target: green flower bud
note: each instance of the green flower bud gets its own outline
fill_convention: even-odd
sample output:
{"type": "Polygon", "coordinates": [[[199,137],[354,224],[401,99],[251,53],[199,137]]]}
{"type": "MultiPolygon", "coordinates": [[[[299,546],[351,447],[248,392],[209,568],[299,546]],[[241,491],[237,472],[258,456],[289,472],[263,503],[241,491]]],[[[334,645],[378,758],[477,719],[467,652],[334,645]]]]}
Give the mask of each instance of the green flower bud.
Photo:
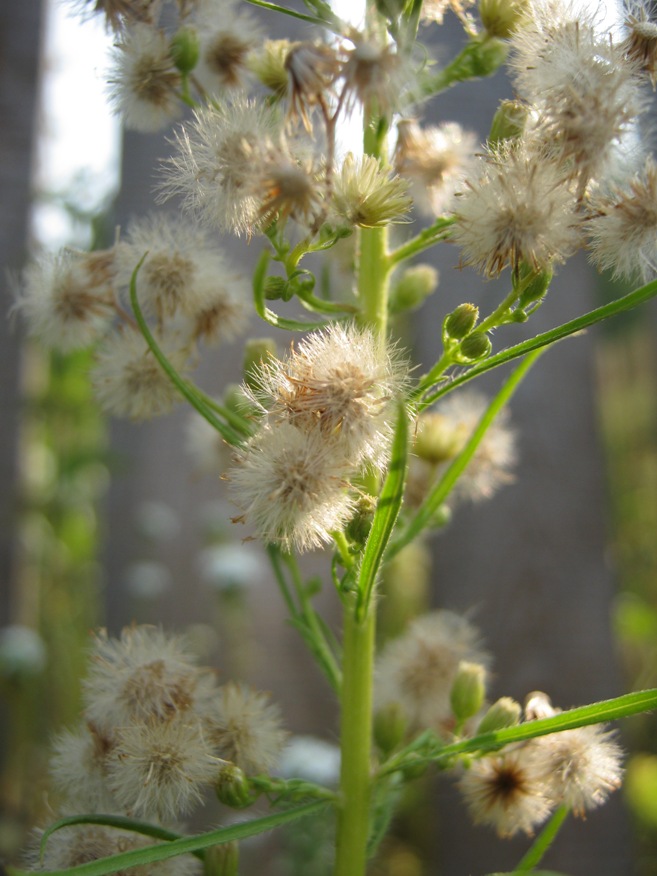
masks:
{"type": "Polygon", "coordinates": [[[389,755],[403,741],[408,723],[402,707],[397,703],[391,703],[376,713],[374,719],[374,738],[383,755],[389,755]]]}
{"type": "Polygon", "coordinates": [[[477,713],[483,705],[485,694],[486,669],[483,665],[465,661],[461,661],[458,668],[457,673],[450,692],[450,700],[453,713],[458,722],[465,721],[477,713]]]}
{"type": "Polygon", "coordinates": [[[215,787],[217,798],[224,804],[233,808],[243,808],[252,804],[255,797],[247,777],[241,769],[232,763],[226,763],[220,774],[215,787]]]}
{"type": "Polygon", "coordinates": [[[509,697],[502,697],[492,704],[482,719],[477,728],[477,734],[482,734],[499,730],[517,725],[520,721],[522,709],[519,703],[509,697]]]}
{"type": "Polygon", "coordinates": [[[475,326],[479,316],[479,310],[475,305],[467,303],[463,303],[445,318],[443,326],[443,334],[446,339],[461,340],[471,333],[475,326]]]}
{"type": "Polygon", "coordinates": [[[470,77],[486,78],[496,72],[506,61],[508,53],[508,47],[506,43],[499,39],[492,37],[487,39],[473,41],[469,55],[470,77]]]}
{"type": "Polygon", "coordinates": [[[460,344],[458,361],[465,363],[471,363],[485,358],[491,353],[492,345],[486,333],[484,332],[473,332],[464,339],[460,344]]]}
{"type": "Polygon", "coordinates": [[[419,264],[406,269],[392,289],[390,299],[390,312],[395,313],[417,309],[429,295],[435,291],[438,285],[439,277],[438,271],[430,265],[424,264],[419,264]]]}
{"type": "Polygon", "coordinates": [[[518,300],[518,307],[522,309],[541,300],[547,292],[552,278],[552,272],[541,272],[531,281],[518,300]]]}
{"type": "Polygon", "coordinates": [[[528,4],[527,0],[479,0],[479,15],[488,35],[492,37],[498,37],[504,39],[510,37],[521,24],[526,16],[528,4]]]}
{"type": "Polygon", "coordinates": [[[447,418],[438,413],[427,413],[418,418],[416,436],[413,451],[415,455],[424,460],[435,465],[442,463],[456,456],[463,449],[464,439],[463,430],[457,427],[447,418]]]}
{"type": "Polygon", "coordinates": [[[211,847],[205,850],[203,864],[203,876],[238,876],[239,855],[238,850],[238,846],[236,842],[223,843],[223,844],[211,847]]]}
{"type": "Polygon", "coordinates": [[[252,388],[254,388],[256,374],[259,368],[267,359],[276,355],[277,348],[276,343],[272,338],[249,339],[245,346],[243,362],[243,370],[245,383],[252,388]]]}
{"type": "Polygon", "coordinates": [[[499,105],[493,119],[488,139],[489,146],[495,147],[507,141],[518,139],[523,133],[527,119],[529,108],[519,101],[511,100],[502,100],[499,105]]]}
{"type": "Polygon", "coordinates": [[[282,277],[277,277],[274,276],[266,278],[264,290],[266,300],[290,300],[291,294],[290,285],[287,280],[282,277]]]}
{"type": "Polygon", "coordinates": [[[172,37],[170,43],[170,52],[175,65],[183,74],[188,74],[195,68],[198,62],[200,53],[200,46],[197,32],[194,28],[188,27],[181,27],[172,37]]]}

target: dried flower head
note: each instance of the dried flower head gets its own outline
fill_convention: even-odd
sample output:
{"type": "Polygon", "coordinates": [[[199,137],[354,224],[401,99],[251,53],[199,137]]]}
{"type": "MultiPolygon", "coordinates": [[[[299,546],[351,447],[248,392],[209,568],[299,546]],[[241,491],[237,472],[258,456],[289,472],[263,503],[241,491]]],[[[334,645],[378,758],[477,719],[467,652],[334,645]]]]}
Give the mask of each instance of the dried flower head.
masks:
{"type": "Polygon", "coordinates": [[[647,75],[654,90],[657,83],[657,23],[654,18],[651,5],[645,0],[632,0],[626,6],[626,13],[625,24],[627,31],[627,36],[622,46],[631,60],[639,65],[640,69],[647,75]]]}
{"type": "Polygon", "coordinates": [[[471,19],[466,11],[467,7],[472,6],[475,0],[425,0],[422,5],[421,17],[426,22],[434,22],[441,26],[446,12],[450,10],[470,29],[472,25],[471,19]]]}
{"type": "Polygon", "coordinates": [[[323,546],[331,541],[331,532],[343,529],[353,512],[353,500],[348,491],[351,467],[342,454],[337,454],[334,446],[326,442],[319,429],[306,432],[288,423],[280,423],[272,427],[265,426],[237,455],[235,466],[231,469],[230,478],[234,500],[243,511],[234,521],[252,524],[260,538],[267,542],[278,543],[286,550],[296,549],[301,552],[323,546]]]}
{"type": "Polygon", "coordinates": [[[408,89],[411,81],[411,72],[407,60],[402,54],[398,53],[394,44],[367,37],[363,34],[353,33],[349,38],[353,43],[353,48],[344,50],[345,59],[340,73],[344,81],[345,97],[344,103],[345,111],[349,110],[355,100],[359,101],[363,106],[381,114],[394,111],[400,104],[403,92],[408,89]]]}
{"type": "Polygon", "coordinates": [[[45,254],[27,266],[20,281],[16,283],[16,299],[13,310],[25,318],[30,334],[36,336],[47,346],[66,351],[90,346],[106,333],[116,314],[113,286],[113,253],[80,253],[64,249],[60,254],[45,254]]]}
{"type": "Polygon", "coordinates": [[[167,721],[147,721],[117,728],[116,739],[108,765],[108,783],[117,801],[129,812],[139,817],[156,817],[165,821],[176,821],[189,812],[202,798],[203,788],[215,782],[223,761],[215,756],[198,720],[183,715],[167,721]]]}
{"type": "Polygon", "coordinates": [[[209,108],[196,111],[194,121],[175,134],[177,154],[165,164],[165,179],[161,186],[161,199],[180,194],[183,199],[183,207],[192,211],[211,226],[241,234],[249,234],[259,226],[261,202],[254,180],[263,161],[272,156],[273,144],[280,142],[282,127],[281,119],[273,107],[240,98],[219,108],[209,108]]]}
{"type": "Polygon", "coordinates": [[[333,85],[341,69],[339,53],[335,47],[318,41],[310,42],[293,43],[285,59],[285,68],[289,77],[289,96],[290,104],[289,115],[292,120],[299,118],[308,132],[312,131],[310,115],[313,108],[319,104],[326,106],[333,85]]]}
{"type": "Polygon", "coordinates": [[[476,135],[463,130],[457,123],[445,123],[439,126],[430,126],[423,129],[414,120],[402,120],[398,125],[398,137],[395,152],[395,168],[401,175],[410,178],[412,185],[411,192],[415,205],[423,212],[434,215],[443,213],[451,207],[454,195],[465,177],[472,163],[476,144],[476,135]]]}
{"type": "Polygon", "coordinates": [[[349,152],[335,178],[332,207],[338,222],[344,222],[363,227],[378,227],[397,222],[402,222],[413,204],[408,194],[409,183],[400,177],[389,173],[377,158],[367,155],[357,158],[349,152]]]}
{"type": "Polygon", "coordinates": [[[377,710],[396,704],[401,707],[409,724],[416,728],[432,728],[440,732],[449,730],[453,721],[450,693],[461,661],[465,660],[486,666],[490,662],[488,656],[480,647],[478,630],[466,619],[452,612],[443,610],[424,615],[411,623],[406,632],[386,645],[376,662],[375,701],[377,710]]]}
{"type": "Polygon", "coordinates": [[[480,163],[478,180],[468,180],[456,206],[455,242],[462,247],[463,262],[474,266],[489,277],[498,276],[507,264],[515,270],[524,262],[536,270],[548,270],[553,263],[563,262],[579,244],[579,230],[575,196],[563,179],[563,175],[555,165],[522,149],[512,147],[489,153],[480,163]]]}
{"type": "Polygon", "coordinates": [[[185,638],[166,634],[158,628],[146,626],[126,627],[118,640],[101,633],[96,637],[91,658],[91,668],[84,682],[85,716],[99,732],[111,737],[116,728],[136,722],[163,722],[195,712],[202,715],[215,691],[212,675],[198,669],[185,638]]]}
{"type": "Polygon", "coordinates": [[[104,15],[108,26],[113,30],[120,31],[124,26],[140,22],[155,24],[159,16],[162,0],[76,0],[75,5],[81,8],[83,13],[88,10],[90,14],[98,13],[104,15]]]}
{"type": "Polygon", "coordinates": [[[509,837],[521,831],[531,836],[535,828],[545,820],[553,807],[553,803],[547,792],[544,774],[536,761],[531,746],[520,746],[497,755],[487,756],[474,761],[461,779],[459,785],[475,824],[487,824],[495,828],[500,837],[509,837]]]}
{"type": "Polygon", "coordinates": [[[232,762],[247,774],[256,774],[270,771],[277,763],[288,735],[283,728],[280,708],[270,701],[269,695],[240,684],[228,683],[220,688],[215,712],[206,725],[206,733],[222,758],[232,762]]]}
{"type": "Polygon", "coordinates": [[[341,457],[355,465],[363,460],[382,469],[387,464],[396,404],[403,396],[408,374],[407,363],[395,348],[378,341],[370,330],[335,323],[325,330],[310,334],[283,360],[271,358],[264,363],[257,375],[255,392],[247,391],[248,396],[276,420],[287,422],[306,432],[320,431],[325,441],[334,445],[341,457]]]}
{"type": "MultiPolygon", "coordinates": [[[[140,420],[167,413],[180,398],[176,388],[150,351],[141,333],[130,328],[126,328],[107,337],[98,352],[97,359],[91,374],[95,395],[103,410],[117,416],[140,420]]],[[[173,333],[158,338],[158,344],[178,372],[183,374],[187,369],[188,352],[186,342],[173,333]]]]}
{"type": "Polygon", "coordinates": [[[180,115],[180,107],[177,93],[181,85],[180,75],[174,64],[166,34],[146,24],[139,23],[125,29],[114,52],[113,67],[108,78],[111,99],[116,109],[122,116],[126,127],[143,132],[153,132],[163,129],[180,115]]]}
{"type": "Polygon", "coordinates": [[[637,174],[624,186],[614,185],[608,192],[598,192],[589,200],[589,212],[592,218],[588,222],[586,228],[590,241],[591,260],[601,269],[611,269],[616,277],[640,277],[645,283],[657,273],[657,166],[652,158],[648,158],[642,174],[637,174]]]}
{"type": "Polygon", "coordinates": [[[289,80],[289,75],[285,65],[289,53],[294,44],[285,38],[279,40],[265,40],[251,52],[247,59],[247,63],[251,71],[263,85],[271,91],[274,98],[279,100],[284,98],[288,92],[289,80]]]}

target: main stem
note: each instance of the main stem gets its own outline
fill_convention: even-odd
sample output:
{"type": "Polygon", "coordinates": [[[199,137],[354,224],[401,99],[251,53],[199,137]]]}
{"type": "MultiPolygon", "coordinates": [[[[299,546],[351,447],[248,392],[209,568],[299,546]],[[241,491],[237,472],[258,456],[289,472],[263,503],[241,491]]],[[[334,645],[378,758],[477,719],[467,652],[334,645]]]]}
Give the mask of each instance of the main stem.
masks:
{"type": "MultiPolygon", "coordinates": [[[[366,876],[371,803],[372,719],[372,701],[376,619],[375,600],[370,600],[365,616],[357,618],[357,599],[354,593],[354,598],[345,600],[344,610],[342,695],[341,702],[341,755],[340,800],[338,812],[335,876],[366,876]]],[[[372,330],[383,345],[386,339],[390,266],[388,256],[387,228],[360,229],[358,268],[358,289],[361,309],[360,322],[372,330]]],[[[372,123],[372,115],[365,109],[364,152],[385,159],[385,137],[378,134],[372,123]]],[[[364,486],[373,495],[378,495],[379,485],[376,476],[369,474],[364,486]]]]}

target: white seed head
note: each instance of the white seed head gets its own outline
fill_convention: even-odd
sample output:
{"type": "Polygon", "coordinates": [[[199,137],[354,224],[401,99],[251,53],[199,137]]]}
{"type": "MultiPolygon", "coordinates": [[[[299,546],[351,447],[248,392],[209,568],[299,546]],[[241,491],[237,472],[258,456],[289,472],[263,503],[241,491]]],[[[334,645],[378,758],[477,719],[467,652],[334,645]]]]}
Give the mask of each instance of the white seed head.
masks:
{"type": "Polygon", "coordinates": [[[319,429],[327,443],[331,443],[342,457],[356,466],[363,461],[382,469],[387,465],[397,402],[403,397],[408,377],[408,364],[395,348],[378,341],[369,330],[336,323],[326,330],[312,333],[297,345],[284,360],[269,358],[256,375],[256,390],[248,395],[276,420],[287,422],[304,431],[319,429]]]}
{"type": "Polygon", "coordinates": [[[548,270],[551,265],[564,261],[579,245],[579,222],[576,210],[576,198],[556,165],[521,148],[503,148],[486,156],[479,164],[479,179],[469,179],[456,204],[455,242],[461,246],[463,263],[472,265],[490,277],[498,276],[507,264],[516,270],[522,262],[537,270],[548,270]]]}
{"type": "Polygon", "coordinates": [[[250,52],[260,44],[263,34],[257,19],[231,0],[204,0],[194,18],[200,41],[200,53],[199,64],[194,70],[194,75],[205,89],[212,94],[222,94],[229,90],[243,89],[247,84],[249,76],[248,60],[250,52]]]}
{"type": "Polygon", "coordinates": [[[596,193],[589,200],[588,211],[591,217],[586,226],[589,243],[591,261],[600,268],[612,270],[615,277],[639,278],[646,282],[657,274],[657,165],[650,157],[646,162],[643,172],[628,180],[624,186],[614,184],[609,191],[596,193]]]}
{"type": "Polygon", "coordinates": [[[301,552],[323,546],[331,541],[331,532],[343,529],[353,513],[354,503],[350,494],[348,478],[352,469],[341,453],[337,454],[334,446],[326,442],[318,428],[308,433],[288,423],[278,423],[272,427],[266,426],[238,453],[236,463],[229,475],[234,500],[243,512],[235,521],[250,524],[264,541],[280,544],[285,550],[295,549],[301,552]]]}
{"type": "MultiPolygon", "coordinates": [[[[136,420],[143,420],[168,412],[180,398],[178,391],[151,352],[141,334],[130,328],[126,328],[107,337],[97,353],[97,359],[91,374],[94,391],[99,404],[107,413],[136,420]]],[[[158,344],[179,374],[186,371],[188,352],[185,345],[177,335],[168,334],[157,338],[158,344]]]]}
{"type": "Polygon", "coordinates": [[[411,623],[406,632],[386,645],[377,660],[375,687],[375,703],[378,710],[394,705],[400,706],[409,724],[416,728],[432,728],[439,732],[448,732],[453,720],[450,693],[460,662],[465,660],[486,666],[490,661],[488,655],[480,648],[478,631],[467,619],[449,611],[438,611],[420,617],[411,623]]]}
{"type": "Polygon", "coordinates": [[[200,721],[191,716],[182,715],[167,721],[142,722],[118,728],[116,732],[116,743],[112,750],[108,765],[108,784],[120,805],[138,817],[156,817],[165,821],[177,821],[201,801],[204,788],[215,781],[222,765],[221,759],[216,757],[202,729],[200,721]]]}
{"type": "Polygon", "coordinates": [[[99,340],[108,329],[116,313],[113,296],[113,275],[111,254],[105,254],[105,268],[100,264],[103,260],[100,254],[88,254],[64,250],[57,254],[45,254],[26,267],[20,282],[16,283],[16,299],[13,310],[25,318],[30,334],[39,338],[46,346],[66,351],[87,347],[99,340]]]}
{"type": "Polygon", "coordinates": [[[99,731],[111,737],[116,728],[136,722],[151,722],[164,721],[193,712],[203,715],[215,691],[212,675],[198,668],[186,642],[182,637],[170,635],[155,627],[139,626],[125,628],[118,640],[101,634],[96,637],[88,675],[84,682],[85,715],[99,731]]]}
{"type": "Polygon", "coordinates": [[[472,165],[476,144],[476,135],[463,129],[458,123],[449,122],[441,125],[422,128],[413,120],[404,120],[398,123],[398,138],[395,151],[395,167],[401,175],[411,180],[411,192],[416,208],[429,215],[440,215],[452,207],[454,196],[472,165]]]}
{"type": "Polygon", "coordinates": [[[543,773],[533,754],[531,747],[521,746],[498,755],[486,756],[474,761],[460,780],[459,786],[475,824],[486,824],[494,827],[500,837],[510,837],[521,831],[531,836],[537,826],[547,819],[554,804],[548,795],[543,773]]]}
{"type": "Polygon", "coordinates": [[[236,765],[247,774],[256,774],[271,771],[278,761],[288,735],[283,728],[280,707],[271,702],[268,694],[254,690],[243,684],[228,683],[220,688],[215,711],[206,725],[206,733],[220,756],[236,765]]]}
{"type": "Polygon", "coordinates": [[[166,34],[146,24],[138,23],[124,30],[120,41],[114,51],[113,66],[108,77],[110,89],[110,98],[116,109],[122,116],[126,127],[145,133],[159,131],[168,125],[180,115],[180,107],[177,92],[180,88],[181,80],[170,53],[166,34]]]}
{"type": "Polygon", "coordinates": [[[80,727],[75,731],[64,731],[55,739],[50,765],[50,771],[54,784],[58,791],[64,795],[68,808],[78,812],[114,812],[117,806],[106,783],[106,767],[113,743],[110,738],[99,733],[92,723],[80,727]]]}
{"type": "Polygon", "coordinates": [[[232,231],[237,234],[251,234],[259,225],[259,211],[261,204],[254,188],[253,181],[262,162],[272,150],[272,144],[280,142],[282,121],[275,109],[254,101],[238,98],[217,108],[209,108],[196,111],[193,121],[175,133],[176,154],[165,164],[165,179],[161,186],[161,199],[176,195],[182,196],[184,208],[192,211],[212,227],[232,231]]]}

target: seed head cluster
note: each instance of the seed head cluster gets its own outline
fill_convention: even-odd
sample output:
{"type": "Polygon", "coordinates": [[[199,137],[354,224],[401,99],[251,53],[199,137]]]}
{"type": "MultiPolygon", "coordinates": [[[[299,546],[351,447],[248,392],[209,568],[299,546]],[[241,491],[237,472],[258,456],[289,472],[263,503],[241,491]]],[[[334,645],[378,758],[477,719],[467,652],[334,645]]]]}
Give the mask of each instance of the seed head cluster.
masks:
{"type": "MultiPolygon", "coordinates": [[[[240,769],[249,776],[273,769],[287,740],[279,710],[266,694],[231,682],[219,687],[214,671],[199,667],[186,639],[153,627],[135,626],[125,629],[117,640],[101,632],[94,641],[83,693],[84,713],[79,728],[59,734],[51,766],[53,781],[63,800],[63,812],[123,814],[171,825],[190,812],[202,799],[207,789],[220,784],[224,770],[240,769]]],[[[48,847],[49,868],[63,868],[149,843],[133,834],[127,844],[123,833],[103,828],[84,828],[57,833],[58,840],[48,847]]],[[[182,863],[174,872],[189,872],[190,863],[182,863]]]]}

